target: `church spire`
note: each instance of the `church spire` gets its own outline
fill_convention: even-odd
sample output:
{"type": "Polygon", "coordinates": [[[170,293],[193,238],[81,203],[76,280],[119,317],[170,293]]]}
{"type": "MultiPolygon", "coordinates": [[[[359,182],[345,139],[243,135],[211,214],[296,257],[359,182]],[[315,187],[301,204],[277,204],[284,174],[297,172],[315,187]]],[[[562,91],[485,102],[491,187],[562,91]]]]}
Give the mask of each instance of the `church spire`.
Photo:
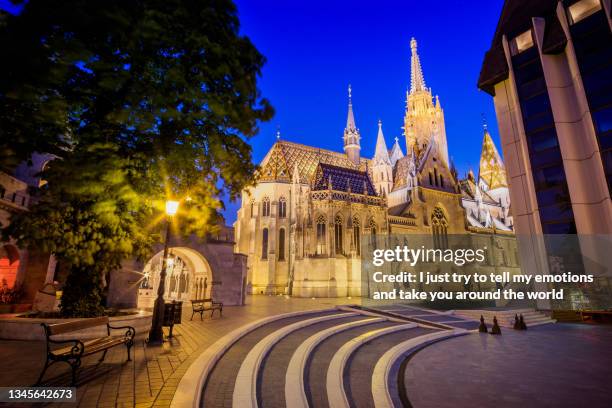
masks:
{"type": "Polygon", "coordinates": [[[352,88],[350,84],[349,83],[348,90],[348,111],[346,129],[355,130],[356,130],[356,126],[355,121],[352,104],[352,88]]]}
{"type": "Polygon", "coordinates": [[[423,75],[420,61],[419,56],[417,52],[417,41],[413,36],[410,43],[411,49],[411,84],[410,93],[426,90],[426,87],[423,75]]]}
{"type": "Polygon", "coordinates": [[[378,122],[378,131],[376,144],[375,151],[374,161],[383,163],[390,164],[389,154],[384,137],[382,129],[382,122],[380,119],[378,122]]]}
{"type": "Polygon", "coordinates": [[[391,150],[390,157],[391,162],[392,166],[396,166],[395,165],[399,159],[400,159],[405,156],[404,155],[399,144],[399,140],[398,137],[395,137],[395,142],[391,150]]]}
{"type": "Polygon", "coordinates": [[[484,131],[482,150],[479,169],[479,181],[483,183],[489,191],[501,187],[507,187],[507,182],[504,164],[487,128],[486,121],[483,125],[483,133],[484,131]]]}
{"type": "Polygon", "coordinates": [[[356,165],[360,165],[360,133],[356,126],[353,110],[352,101],[352,89],[350,84],[348,90],[348,109],[347,122],[343,137],[344,145],[344,150],[350,160],[356,165]]]}

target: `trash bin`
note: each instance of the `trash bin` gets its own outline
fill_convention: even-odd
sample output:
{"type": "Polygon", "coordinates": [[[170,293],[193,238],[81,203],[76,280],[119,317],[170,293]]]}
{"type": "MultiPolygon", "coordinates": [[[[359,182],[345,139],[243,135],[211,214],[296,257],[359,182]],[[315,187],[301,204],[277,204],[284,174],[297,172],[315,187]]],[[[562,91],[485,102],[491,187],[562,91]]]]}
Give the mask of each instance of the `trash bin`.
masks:
{"type": "Polygon", "coordinates": [[[169,327],[169,338],[173,338],[173,325],[181,323],[182,309],[182,302],[173,301],[170,303],[165,303],[164,308],[164,312],[163,327],[169,327]]]}

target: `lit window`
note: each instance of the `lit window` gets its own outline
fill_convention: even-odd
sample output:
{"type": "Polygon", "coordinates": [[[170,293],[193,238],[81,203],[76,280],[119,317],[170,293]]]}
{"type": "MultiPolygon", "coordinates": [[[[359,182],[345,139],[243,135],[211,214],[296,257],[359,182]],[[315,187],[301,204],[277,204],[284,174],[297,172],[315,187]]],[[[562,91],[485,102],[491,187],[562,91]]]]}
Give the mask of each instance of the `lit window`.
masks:
{"type": "Polygon", "coordinates": [[[512,55],[516,55],[532,47],[534,44],[531,30],[529,30],[517,36],[511,41],[510,46],[512,55]]]}
{"type": "Polygon", "coordinates": [[[270,216],[270,201],[268,197],[265,197],[263,200],[263,208],[262,212],[264,217],[270,216]]]}
{"type": "Polygon", "coordinates": [[[601,10],[601,5],[600,0],[582,0],[568,7],[568,9],[572,23],[574,24],[582,20],[600,10],[601,10]]]}
{"type": "Polygon", "coordinates": [[[321,215],[317,218],[316,233],[316,245],[317,243],[316,252],[317,255],[322,255],[326,253],[326,249],[327,245],[326,240],[326,222],[325,217],[321,215]]]}
{"type": "Polygon", "coordinates": [[[284,197],[281,197],[280,201],[279,199],[279,217],[281,218],[285,218],[286,216],[286,200],[284,197]]]}

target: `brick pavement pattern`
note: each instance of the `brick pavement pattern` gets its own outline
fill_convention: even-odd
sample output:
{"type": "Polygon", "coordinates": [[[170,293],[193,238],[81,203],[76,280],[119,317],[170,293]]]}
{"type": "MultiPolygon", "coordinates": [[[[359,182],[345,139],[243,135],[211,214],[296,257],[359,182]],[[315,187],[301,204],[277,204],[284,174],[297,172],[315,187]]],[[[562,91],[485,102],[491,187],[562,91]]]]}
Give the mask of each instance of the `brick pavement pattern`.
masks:
{"type": "MultiPolygon", "coordinates": [[[[183,309],[182,324],[174,326],[174,337],[160,346],[148,346],[138,332],[132,361],[126,362],[126,347],[117,347],[109,350],[105,362],[98,364],[99,354],[85,357],[79,373],[77,388],[77,404],[32,404],[32,406],[104,407],[169,407],[179,382],[189,366],[207,347],[232,330],[260,318],[294,311],[324,309],[340,304],[359,303],[359,299],[288,299],[284,297],[253,296],[248,298],[246,306],[224,307],[223,317],[219,318],[217,313],[212,320],[208,312],[203,322],[196,316],[190,322],[191,310],[188,302],[183,309]]],[[[44,364],[45,352],[45,342],[0,340],[0,386],[21,386],[34,384],[44,364]]],[[[70,382],[70,371],[67,364],[56,363],[47,372],[42,384],[49,386],[67,386],[70,382]]],[[[19,403],[14,407],[25,408],[29,404],[19,403]]]]}

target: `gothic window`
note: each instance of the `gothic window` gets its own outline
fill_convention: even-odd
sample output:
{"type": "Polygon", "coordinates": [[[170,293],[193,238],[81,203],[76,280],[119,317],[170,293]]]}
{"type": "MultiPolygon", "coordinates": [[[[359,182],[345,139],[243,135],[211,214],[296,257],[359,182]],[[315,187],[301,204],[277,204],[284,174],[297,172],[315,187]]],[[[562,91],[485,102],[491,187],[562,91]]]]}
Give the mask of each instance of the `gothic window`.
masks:
{"type": "Polygon", "coordinates": [[[262,215],[265,217],[270,216],[270,201],[268,197],[264,197],[262,204],[262,215]]]}
{"type": "Polygon", "coordinates": [[[443,187],[444,187],[444,179],[442,175],[440,175],[440,186],[443,187]]]}
{"type": "Polygon", "coordinates": [[[377,237],[376,238],[377,230],[377,226],[373,218],[370,218],[369,225],[371,237],[371,241],[370,242],[373,248],[377,248],[377,241],[376,243],[377,237]]]}
{"type": "Polygon", "coordinates": [[[360,255],[360,225],[358,217],[354,217],[353,220],[353,244],[357,255],[360,255]]]}
{"type": "Polygon", "coordinates": [[[433,173],[429,172],[429,183],[432,187],[433,185],[433,179],[432,174],[433,173]]]}
{"type": "Polygon", "coordinates": [[[317,220],[316,227],[316,255],[322,255],[326,253],[326,221],[325,217],[321,215],[317,220]]]}
{"type": "Polygon", "coordinates": [[[261,258],[263,259],[267,259],[268,247],[268,229],[264,228],[262,232],[262,253],[261,258]]]}
{"type": "Polygon", "coordinates": [[[434,248],[439,249],[444,249],[448,248],[448,240],[447,231],[448,223],[443,211],[440,207],[435,207],[432,214],[431,218],[432,224],[432,230],[434,242],[434,248]]]}
{"type": "Polygon", "coordinates": [[[334,231],[335,253],[337,254],[342,254],[343,250],[343,233],[342,220],[340,216],[339,215],[335,217],[334,226],[334,231]]]}
{"type": "Polygon", "coordinates": [[[286,211],[287,203],[285,198],[283,197],[281,197],[279,201],[279,217],[281,218],[285,218],[286,216],[286,211]]]}
{"type": "Polygon", "coordinates": [[[286,229],[282,228],[279,231],[279,252],[278,250],[279,255],[278,257],[279,261],[284,261],[285,259],[285,230],[286,229]]]}
{"type": "Polygon", "coordinates": [[[255,203],[254,199],[251,199],[250,204],[250,216],[253,217],[254,217],[255,213],[254,215],[254,209],[255,203]]]}
{"type": "Polygon", "coordinates": [[[438,173],[436,168],[434,168],[434,175],[435,185],[438,186],[438,173]]]}

